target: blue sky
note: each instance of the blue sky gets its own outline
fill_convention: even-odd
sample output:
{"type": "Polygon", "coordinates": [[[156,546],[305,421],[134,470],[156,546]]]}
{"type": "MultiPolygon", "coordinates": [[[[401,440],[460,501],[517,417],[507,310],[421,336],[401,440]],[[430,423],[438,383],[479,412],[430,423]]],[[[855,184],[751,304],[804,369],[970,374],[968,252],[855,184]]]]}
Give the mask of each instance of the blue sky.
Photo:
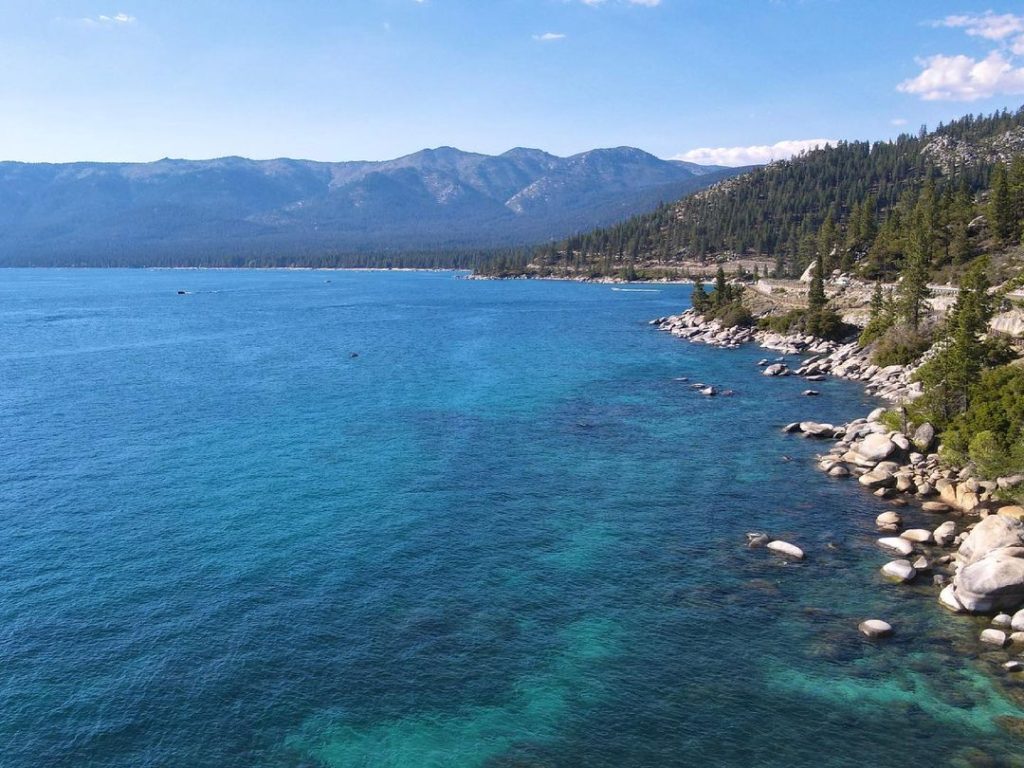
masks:
{"type": "Polygon", "coordinates": [[[197,158],[234,154],[260,158],[287,156],[325,160],[387,159],[430,146],[450,145],[487,154],[527,145],[563,155],[601,146],[634,145],[660,156],[735,163],[784,155],[804,142],[822,139],[880,139],[967,113],[1024,104],[1024,9],[1012,4],[897,0],[306,0],[283,1],[0,0],[0,158],[30,161],[110,160],[147,161],[167,156],[197,158]]]}

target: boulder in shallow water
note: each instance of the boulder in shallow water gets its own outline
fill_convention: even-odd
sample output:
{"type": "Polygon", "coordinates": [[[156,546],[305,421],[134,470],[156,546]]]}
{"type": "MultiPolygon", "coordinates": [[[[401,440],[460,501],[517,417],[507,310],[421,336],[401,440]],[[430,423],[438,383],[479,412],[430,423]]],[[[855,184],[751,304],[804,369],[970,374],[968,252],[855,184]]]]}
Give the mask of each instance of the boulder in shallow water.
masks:
{"type": "Polygon", "coordinates": [[[1008,640],[1005,632],[997,629],[986,629],[981,632],[980,637],[981,642],[988,644],[995,645],[999,647],[1006,647],[1008,640]]]}
{"type": "Polygon", "coordinates": [[[1017,609],[1024,601],[1024,559],[1010,555],[1004,552],[995,552],[961,568],[953,579],[956,597],[966,610],[975,613],[984,613],[1001,609],[1017,609]]]}
{"type": "Polygon", "coordinates": [[[814,437],[826,438],[833,437],[835,433],[835,427],[831,424],[806,421],[800,423],[799,427],[801,432],[807,435],[814,437]]]}
{"type": "Polygon", "coordinates": [[[878,619],[869,619],[860,623],[858,628],[860,632],[870,638],[882,638],[890,636],[893,632],[893,628],[889,623],[878,619]]]}
{"type": "Polygon", "coordinates": [[[847,478],[851,474],[848,468],[842,464],[835,464],[828,470],[827,474],[834,478],[847,478]]]}
{"type": "Polygon", "coordinates": [[[964,611],[964,607],[957,598],[953,584],[947,584],[940,592],[938,599],[942,606],[955,613],[960,613],[964,611]]]}
{"type": "Polygon", "coordinates": [[[895,484],[895,479],[891,472],[883,471],[873,470],[860,476],[858,482],[862,485],[872,490],[892,488],[895,484]]]}
{"type": "Polygon", "coordinates": [[[900,514],[894,511],[887,511],[880,514],[876,517],[876,526],[887,529],[897,529],[902,523],[902,518],[900,514]]]}
{"type": "Polygon", "coordinates": [[[938,514],[951,512],[951,508],[945,503],[937,501],[927,501],[922,503],[922,511],[938,514]]]}
{"type": "Polygon", "coordinates": [[[765,547],[770,542],[770,538],[768,534],[763,532],[749,532],[746,534],[747,542],[747,546],[751,548],[758,548],[765,547]]]}
{"type": "Polygon", "coordinates": [[[1009,614],[1001,613],[992,618],[992,627],[1005,629],[1011,626],[1012,618],[1009,614]]]}
{"type": "Polygon", "coordinates": [[[1017,611],[1011,618],[1011,628],[1015,631],[1024,631],[1024,609],[1017,611]]]}
{"type": "Polygon", "coordinates": [[[899,559],[888,562],[882,566],[881,571],[886,578],[893,580],[899,583],[905,583],[913,580],[917,575],[917,571],[909,561],[905,559],[899,559]]]}
{"type": "Polygon", "coordinates": [[[933,539],[932,532],[924,529],[907,529],[901,535],[901,537],[915,543],[928,544],[932,543],[933,539]]]}
{"type": "Polygon", "coordinates": [[[767,544],[768,549],[790,559],[799,560],[803,560],[805,557],[803,550],[791,543],[780,540],[774,540],[767,544]]]}
{"type": "Polygon", "coordinates": [[[884,537],[877,540],[877,544],[882,548],[888,551],[894,552],[904,557],[909,556],[913,551],[913,546],[911,542],[901,537],[884,537]]]}
{"type": "Polygon", "coordinates": [[[946,521],[940,525],[932,532],[932,536],[937,545],[944,546],[950,546],[955,539],[956,533],[956,524],[952,521],[946,521]]]}

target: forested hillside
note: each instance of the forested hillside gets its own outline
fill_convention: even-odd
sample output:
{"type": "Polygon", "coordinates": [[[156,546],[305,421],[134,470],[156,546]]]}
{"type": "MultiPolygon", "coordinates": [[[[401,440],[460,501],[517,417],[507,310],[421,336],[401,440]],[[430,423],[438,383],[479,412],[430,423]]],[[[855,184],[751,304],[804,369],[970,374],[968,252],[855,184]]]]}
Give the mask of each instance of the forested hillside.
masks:
{"type": "Polygon", "coordinates": [[[971,240],[982,223],[973,220],[987,211],[989,187],[1008,200],[991,221],[993,234],[1004,240],[1019,239],[1019,221],[1024,215],[1024,165],[1012,159],[1024,150],[1024,108],[985,116],[967,116],[929,132],[925,130],[887,142],[842,142],[755,170],[616,225],[577,235],[535,251],[530,271],[545,273],[635,275],[646,266],[698,265],[743,258],[767,262],[776,276],[798,276],[821,251],[827,268],[857,269],[867,277],[892,276],[913,249],[924,246],[930,269],[969,261],[978,245],[971,240]],[[925,242],[907,237],[913,223],[923,224],[927,232],[918,229],[925,242]]]}

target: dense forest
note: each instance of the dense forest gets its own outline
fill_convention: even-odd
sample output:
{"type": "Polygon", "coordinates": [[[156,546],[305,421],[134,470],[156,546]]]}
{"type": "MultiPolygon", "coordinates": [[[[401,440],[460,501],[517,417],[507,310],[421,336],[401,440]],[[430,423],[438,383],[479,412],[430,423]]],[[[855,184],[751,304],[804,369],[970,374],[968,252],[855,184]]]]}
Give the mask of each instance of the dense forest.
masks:
{"type": "Polygon", "coordinates": [[[752,258],[770,264],[775,277],[798,276],[823,250],[826,269],[858,269],[869,278],[896,274],[911,247],[907,234],[911,222],[925,215],[934,235],[927,244],[932,268],[965,263],[972,257],[968,231],[991,187],[1011,201],[1002,211],[1009,220],[994,222],[998,236],[1009,239],[1020,218],[1024,183],[1024,166],[1018,161],[1005,168],[1013,155],[1024,150],[1024,108],[981,116],[966,116],[928,132],[924,127],[915,135],[905,134],[888,142],[840,142],[753,171],[621,223],[574,236],[535,250],[531,270],[540,273],[642,276],[643,266],[714,262],[732,258],[752,258]]]}

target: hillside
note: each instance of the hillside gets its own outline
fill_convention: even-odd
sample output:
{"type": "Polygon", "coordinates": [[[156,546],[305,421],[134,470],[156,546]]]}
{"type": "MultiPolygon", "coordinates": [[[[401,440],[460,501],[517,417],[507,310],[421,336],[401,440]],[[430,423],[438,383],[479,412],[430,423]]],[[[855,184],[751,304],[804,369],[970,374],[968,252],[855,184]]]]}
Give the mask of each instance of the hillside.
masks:
{"type": "Polygon", "coordinates": [[[382,257],[364,255],[405,253],[400,263],[420,263],[407,252],[435,252],[420,262],[449,264],[453,259],[437,259],[436,252],[527,245],[622,219],[735,174],[736,170],[662,160],[633,148],[599,149],[564,158],[533,149],[517,148],[496,157],[442,147],[389,161],[328,163],[286,159],[259,161],[233,157],[202,161],[167,159],[151,163],[90,163],[50,164],[0,163],[0,265],[252,265],[380,263],[382,257]]]}
{"type": "MultiPolygon", "coordinates": [[[[826,267],[858,270],[869,277],[890,276],[898,269],[905,253],[890,237],[883,248],[871,251],[879,234],[900,226],[899,218],[907,219],[921,191],[931,183],[942,230],[953,240],[952,230],[969,224],[951,219],[980,202],[989,185],[992,169],[1024,150],[1024,109],[986,116],[968,116],[934,129],[884,142],[842,142],[755,170],[616,225],[587,232],[535,252],[526,271],[541,274],[590,275],[639,273],[653,276],[685,272],[706,272],[707,266],[722,262],[761,265],[780,277],[797,277],[810,264],[823,241],[827,242],[826,267]]],[[[958,260],[965,261],[968,253],[952,254],[949,241],[934,258],[933,268],[958,260]]]]}

